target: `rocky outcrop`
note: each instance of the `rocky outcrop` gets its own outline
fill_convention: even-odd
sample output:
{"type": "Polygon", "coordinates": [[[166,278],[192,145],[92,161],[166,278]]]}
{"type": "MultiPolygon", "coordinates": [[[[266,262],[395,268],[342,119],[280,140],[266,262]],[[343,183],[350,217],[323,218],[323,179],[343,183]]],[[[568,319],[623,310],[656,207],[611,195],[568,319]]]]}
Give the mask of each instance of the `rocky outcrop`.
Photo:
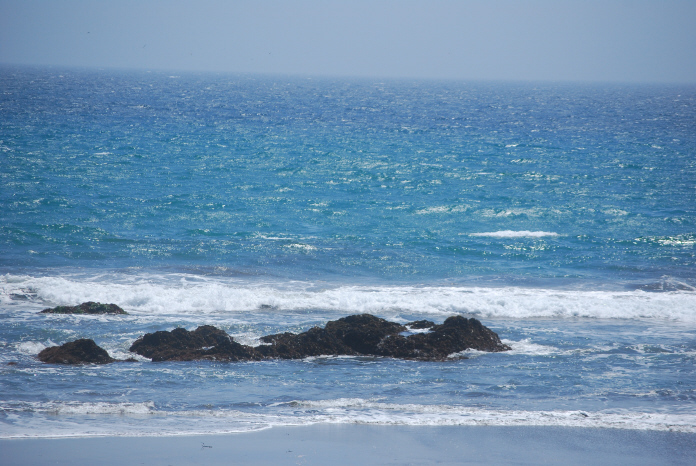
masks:
{"type": "Polygon", "coordinates": [[[60,364],[105,364],[117,361],[110,357],[106,350],[100,347],[91,339],[79,339],[60,346],[49,347],[41,351],[38,355],[38,359],[45,363],[60,364]]]}
{"type": "Polygon", "coordinates": [[[212,326],[205,325],[198,328],[194,331],[188,331],[182,328],[178,328],[169,332],[161,331],[147,334],[135,341],[130,348],[131,352],[150,358],[154,361],[179,361],[202,360],[244,361],[260,359],[252,347],[242,345],[236,342],[225,332],[212,326]]]}
{"type": "Polygon", "coordinates": [[[89,301],[76,306],[58,306],[54,308],[49,308],[45,309],[40,313],[67,314],[119,314],[124,315],[128,313],[115,304],[104,304],[97,302],[93,302],[89,301]]]}
{"type": "Polygon", "coordinates": [[[510,350],[503,344],[495,333],[481,324],[478,320],[455,316],[448,318],[441,326],[429,321],[419,321],[404,325],[392,322],[367,314],[350,316],[327,323],[324,328],[315,327],[301,334],[283,333],[265,336],[260,339],[264,344],[254,347],[239,344],[223,331],[211,326],[203,326],[192,332],[179,328],[169,332],[163,331],[147,334],[135,341],[129,350],[156,361],[182,361],[197,360],[244,361],[271,359],[299,359],[312,356],[327,355],[358,355],[379,356],[423,360],[446,360],[450,355],[469,349],[494,352],[510,350]],[[410,330],[422,330],[411,334],[410,330]]]}
{"type": "Polygon", "coordinates": [[[367,314],[349,316],[335,321],[329,321],[323,329],[316,327],[300,334],[287,333],[264,336],[260,341],[270,344],[256,347],[258,351],[266,357],[276,358],[293,359],[322,355],[375,355],[379,343],[388,336],[395,335],[407,330],[404,326],[367,314]]]}
{"type": "Polygon", "coordinates": [[[408,359],[442,360],[447,359],[450,355],[470,349],[481,351],[494,352],[508,351],[510,348],[502,343],[497,334],[481,324],[477,319],[472,318],[468,319],[460,316],[455,316],[447,318],[443,324],[430,327],[428,332],[412,334],[407,336],[401,335],[392,335],[382,340],[378,346],[376,353],[383,356],[408,359]]]}

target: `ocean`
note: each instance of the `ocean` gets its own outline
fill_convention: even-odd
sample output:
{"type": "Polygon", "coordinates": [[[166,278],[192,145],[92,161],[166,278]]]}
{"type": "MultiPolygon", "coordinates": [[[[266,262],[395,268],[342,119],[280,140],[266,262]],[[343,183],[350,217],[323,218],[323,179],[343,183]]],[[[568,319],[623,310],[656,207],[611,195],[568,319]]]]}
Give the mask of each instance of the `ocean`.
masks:
{"type": "Polygon", "coordinates": [[[0,67],[0,439],[25,438],[215,434],[310,424],[366,424],[412,426],[571,426],[696,433],[696,85],[473,82],[323,78],[18,67],[0,67]],[[443,362],[332,356],[260,362],[153,362],[136,355],[137,362],[79,366],[48,365],[35,359],[40,350],[80,338],[92,338],[115,358],[128,359],[130,345],[143,333],[209,324],[223,329],[241,343],[255,345],[264,334],[302,331],[359,312],[403,323],[424,318],[440,323],[450,315],[476,317],[513,349],[502,353],[466,352],[443,362]],[[129,316],[45,315],[41,309],[87,301],[119,304],[129,316]]]}

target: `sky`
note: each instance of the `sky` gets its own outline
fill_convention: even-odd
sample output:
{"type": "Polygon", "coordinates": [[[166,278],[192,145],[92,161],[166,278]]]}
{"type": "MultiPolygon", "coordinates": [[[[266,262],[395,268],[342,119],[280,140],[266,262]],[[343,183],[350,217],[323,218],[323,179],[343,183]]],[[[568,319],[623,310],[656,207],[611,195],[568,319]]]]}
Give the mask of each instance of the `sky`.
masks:
{"type": "Polygon", "coordinates": [[[238,0],[154,1],[0,0],[0,63],[80,67],[183,71],[205,71],[320,76],[489,80],[633,82],[671,82],[696,83],[696,0],[368,0],[238,0]]]}

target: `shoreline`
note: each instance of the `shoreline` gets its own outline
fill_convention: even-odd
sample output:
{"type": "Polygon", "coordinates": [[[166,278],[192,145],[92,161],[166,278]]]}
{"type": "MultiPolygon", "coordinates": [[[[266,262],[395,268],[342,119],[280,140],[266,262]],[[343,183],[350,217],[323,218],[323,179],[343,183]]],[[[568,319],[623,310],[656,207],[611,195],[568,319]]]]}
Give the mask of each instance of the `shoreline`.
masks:
{"type": "Polygon", "coordinates": [[[519,426],[378,426],[347,424],[319,424],[310,426],[278,427],[241,433],[160,437],[74,437],[31,439],[0,439],[0,463],[29,465],[124,464],[180,465],[199,464],[213,465],[234,464],[257,465],[272,464],[328,464],[341,465],[364,464],[578,464],[630,464],[635,465],[692,464],[696,458],[696,434],[690,433],[595,428],[519,426]]]}

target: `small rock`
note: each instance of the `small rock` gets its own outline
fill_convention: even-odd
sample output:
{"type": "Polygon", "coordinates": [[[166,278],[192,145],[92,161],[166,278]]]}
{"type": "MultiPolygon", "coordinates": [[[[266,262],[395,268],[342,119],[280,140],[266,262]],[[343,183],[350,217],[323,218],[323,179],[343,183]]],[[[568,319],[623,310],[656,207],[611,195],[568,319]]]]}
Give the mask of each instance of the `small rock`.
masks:
{"type": "Polygon", "coordinates": [[[60,364],[105,364],[117,361],[110,357],[106,350],[100,347],[91,339],[79,339],[60,346],[56,346],[44,349],[38,355],[38,359],[45,363],[60,364]]]}
{"type": "Polygon", "coordinates": [[[86,302],[76,306],[58,306],[54,308],[49,308],[45,309],[40,313],[67,314],[116,314],[125,315],[128,313],[115,304],[104,304],[97,302],[86,302]]]}

